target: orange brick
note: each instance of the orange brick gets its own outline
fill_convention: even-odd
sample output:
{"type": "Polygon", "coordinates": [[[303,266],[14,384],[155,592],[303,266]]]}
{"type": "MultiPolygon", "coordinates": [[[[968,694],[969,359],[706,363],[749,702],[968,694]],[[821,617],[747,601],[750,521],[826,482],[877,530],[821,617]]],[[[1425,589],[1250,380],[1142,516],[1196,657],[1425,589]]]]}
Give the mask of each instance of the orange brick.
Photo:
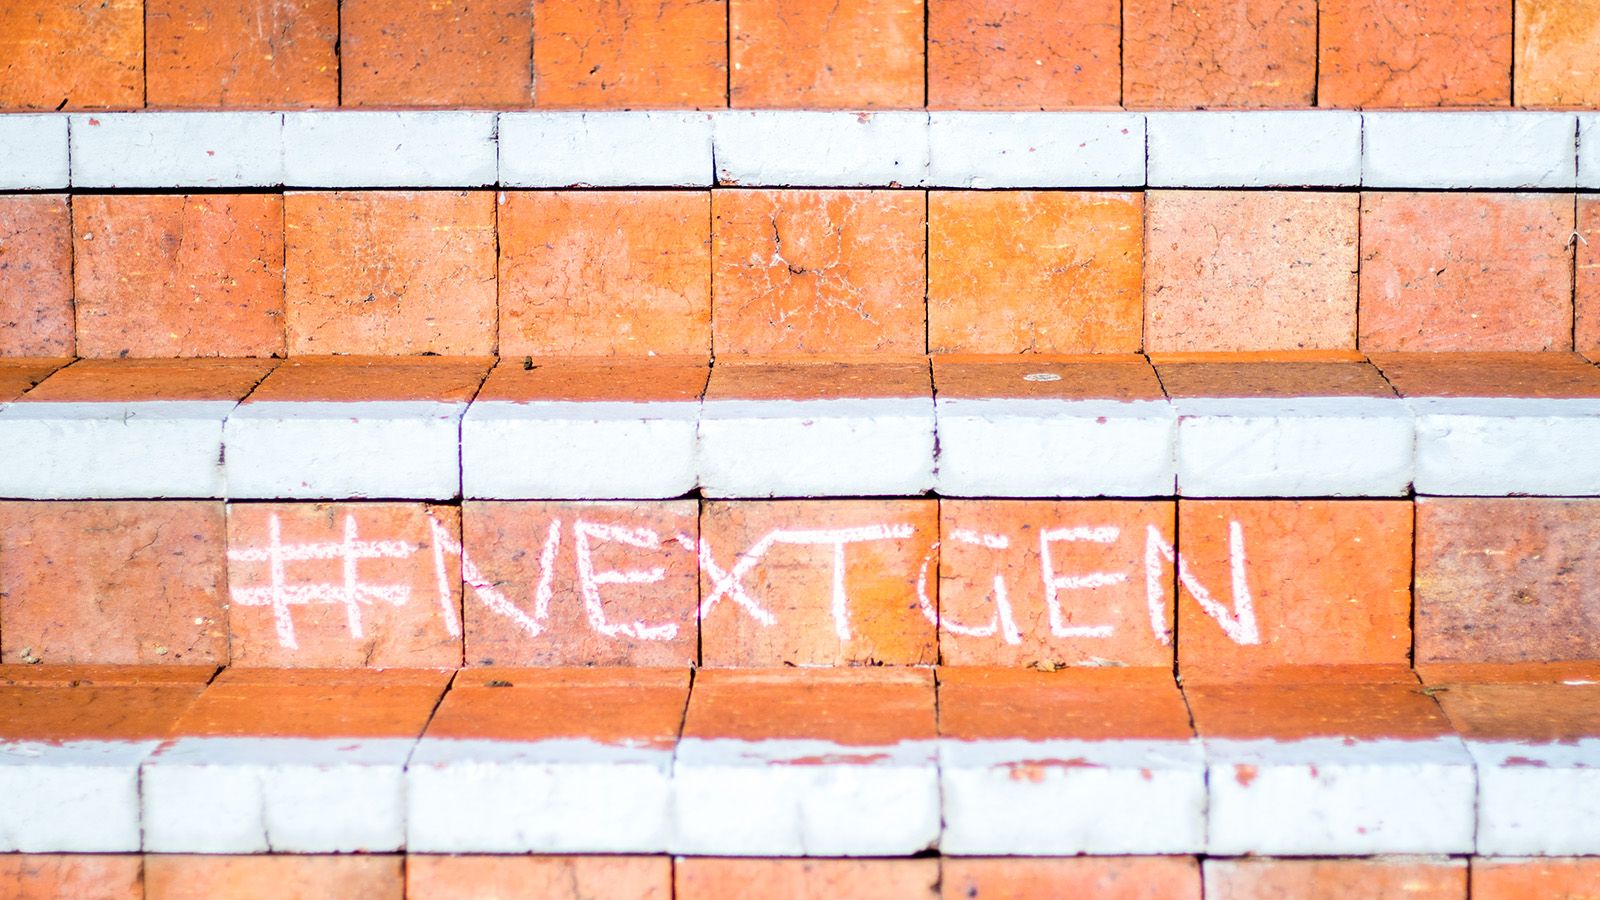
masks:
{"type": "Polygon", "coordinates": [[[502,193],[499,210],[499,346],[503,355],[710,354],[710,195],[700,192],[531,191],[502,193]]]}
{"type": "Polygon", "coordinates": [[[177,721],[192,705],[216,670],[208,666],[153,666],[131,667],[21,665],[0,668],[29,671],[0,679],[0,740],[59,742],[91,740],[108,741],[137,741],[164,740],[172,735],[177,721]],[[45,677],[33,676],[32,672],[45,673],[45,677]]]}
{"type": "Polygon", "coordinates": [[[924,102],[924,12],[922,0],[843,0],[830,6],[802,0],[728,0],[731,37],[731,106],[747,108],[890,108],[921,107],[924,102]]]}
{"type": "Polygon", "coordinates": [[[1471,896],[1477,900],[1546,900],[1559,897],[1569,900],[1593,900],[1600,895],[1600,858],[1557,858],[1534,860],[1500,860],[1474,857],[1471,861],[1471,896]]]}
{"type": "Polygon", "coordinates": [[[1201,900],[1200,868],[1193,857],[1080,857],[1047,859],[943,858],[941,896],[945,900],[968,900],[975,897],[987,900],[1026,900],[1049,897],[1095,897],[1104,900],[1201,900]]]}
{"type": "Polygon", "coordinates": [[[285,196],[288,353],[293,354],[408,354],[477,355],[493,353],[496,297],[494,203],[492,192],[374,192],[291,193],[285,196]]]}
{"type": "Polygon", "coordinates": [[[706,108],[727,105],[727,0],[534,0],[534,104],[540,107],[706,108]]]}
{"type": "Polygon", "coordinates": [[[1600,46],[1600,3],[1595,0],[1515,0],[1515,71],[1513,80],[1516,105],[1524,106],[1595,108],[1600,105],[1600,68],[1595,61],[1595,49],[1600,46]]]}
{"type": "Polygon", "coordinates": [[[1185,577],[1180,576],[1178,611],[1178,652],[1180,671],[1243,675],[1284,665],[1406,664],[1410,650],[1412,507],[1408,501],[1216,501],[1180,501],[1178,514],[1179,554],[1185,577]]]}
{"type": "Polygon", "coordinates": [[[1467,869],[1465,861],[1433,858],[1370,859],[1208,859],[1204,864],[1204,896],[1221,900],[1267,900],[1292,896],[1301,900],[1464,900],[1467,896],[1467,869]]]}
{"type": "Polygon", "coordinates": [[[1122,103],[1130,108],[1309,106],[1314,101],[1317,63],[1316,0],[1125,0],[1122,12],[1122,103]]]}
{"type": "Polygon", "coordinates": [[[1325,107],[1410,107],[1506,105],[1510,102],[1512,57],[1512,0],[1322,0],[1319,9],[1320,66],[1318,72],[1317,105],[1325,107]]]}
{"type": "Polygon", "coordinates": [[[16,662],[210,665],[227,661],[223,512],[221,503],[202,501],[9,501],[0,504],[0,610],[0,662],[16,662]]]}
{"type": "Polygon", "coordinates": [[[931,352],[1023,353],[1088,353],[1137,352],[1140,348],[1142,325],[1143,195],[1123,193],[941,191],[929,193],[928,336],[931,352]]]}
{"type": "Polygon", "coordinates": [[[1580,196],[1577,205],[1577,230],[1581,239],[1577,241],[1575,297],[1576,314],[1575,337],[1577,350],[1591,354],[1600,351],[1600,196],[1580,196]]]}
{"type": "Polygon", "coordinates": [[[228,509],[230,631],[233,665],[278,667],[457,666],[461,663],[460,613],[462,596],[459,556],[436,547],[435,522],[453,545],[459,542],[460,514],[455,507],[397,503],[301,503],[231,504],[228,509]]]}
{"type": "Polygon", "coordinates": [[[30,109],[137,108],[144,104],[144,0],[8,0],[0,6],[0,109],[30,109]]]}
{"type": "Polygon", "coordinates": [[[961,741],[1111,741],[1124,740],[1185,741],[1193,737],[1189,714],[1169,663],[1160,667],[1080,666],[1044,671],[1013,666],[993,667],[946,666],[939,670],[939,735],[961,741]]]}
{"type": "Polygon", "coordinates": [[[1353,194],[1261,191],[1150,191],[1147,196],[1145,244],[1145,348],[1150,351],[1197,351],[1342,349],[1356,346],[1358,199],[1353,194]]]}
{"type": "Polygon", "coordinates": [[[925,204],[922,192],[821,190],[723,190],[713,194],[713,346],[719,354],[765,354],[923,353],[925,349],[925,204]]]}
{"type": "Polygon", "coordinates": [[[142,862],[138,854],[2,854],[0,858],[0,894],[12,900],[54,900],[71,897],[81,900],[141,900],[144,895],[141,882],[142,862]]]}
{"type": "Polygon", "coordinates": [[[0,403],[8,403],[18,398],[41,383],[54,372],[63,366],[72,362],[72,359],[7,358],[0,355],[0,403]]]}
{"type": "Polygon", "coordinates": [[[560,900],[669,900],[672,896],[672,860],[663,856],[448,856],[410,855],[406,861],[406,896],[411,900],[474,900],[485,897],[560,900]]]}
{"type": "Polygon", "coordinates": [[[532,741],[579,739],[608,745],[671,750],[682,728],[690,685],[689,669],[630,667],[613,668],[585,667],[502,668],[490,667],[457,672],[449,693],[428,722],[427,737],[451,740],[532,741]]]}
{"type": "Polygon", "coordinates": [[[463,541],[470,564],[465,614],[466,656],[469,665],[612,666],[679,666],[697,663],[699,580],[695,549],[698,541],[698,505],[694,500],[644,502],[470,502],[463,504],[463,541]],[[614,573],[635,573],[644,580],[611,580],[614,573]]]}
{"type": "Polygon", "coordinates": [[[1555,352],[1505,353],[1483,352],[1443,353],[1416,352],[1412,353],[1373,353],[1370,358],[1402,397],[1501,398],[1530,398],[1551,399],[1600,398],[1600,369],[1575,353],[1555,352]]]}
{"type": "Polygon", "coordinates": [[[0,198],[0,356],[71,356],[74,351],[71,226],[67,197],[60,195],[13,195],[0,198]]]}
{"type": "Polygon", "coordinates": [[[526,107],[531,105],[532,9],[528,0],[340,0],[341,103],[346,106],[449,107],[526,107]]]}
{"type": "Polygon", "coordinates": [[[1121,8],[1117,0],[1012,0],[931,0],[928,9],[928,106],[936,108],[979,109],[1060,109],[1078,106],[1117,106],[1120,100],[1121,8]]]}
{"type": "Polygon", "coordinates": [[[933,900],[938,897],[939,860],[932,858],[906,859],[767,859],[679,858],[675,866],[675,897],[679,900],[735,900],[749,896],[752,885],[760,885],[761,896],[773,900],[812,900],[817,897],[832,900],[869,900],[888,897],[933,900]]]}
{"type": "Polygon", "coordinates": [[[1176,510],[1171,502],[946,500],[940,502],[939,595],[941,660],[948,665],[1105,664],[1170,667],[1173,657],[1171,642],[1173,578],[1170,568],[1154,586],[1147,583],[1145,566],[1150,528],[1170,547],[1176,510]],[[1067,584],[1070,580],[1088,578],[1097,586],[1086,588],[1067,584]]]}
{"type": "Polygon", "coordinates": [[[343,900],[400,900],[404,893],[403,858],[399,856],[365,855],[327,856],[307,855],[204,856],[152,854],[145,857],[145,895],[148,900],[204,900],[223,896],[236,900],[268,900],[272,898],[294,898],[337,897],[343,900]]]}
{"type": "Polygon", "coordinates": [[[281,355],[284,349],[283,202],[276,194],[237,195],[79,196],[72,201],[79,354],[88,357],[255,356],[281,355]]]}
{"type": "Polygon", "coordinates": [[[213,737],[375,738],[420,738],[454,673],[447,669],[255,669],[231,667],[221,672],[177,722],[174,733],[182,736],[213,737]]]}
{"type": "Polygon", "coordinates": [[[1571,197],[1557,194],[1517,194],[1380,192],[1361,195],[1360,346],[1367,351],[1536,351],[1572,348],[1572,257],[1573,208],[1571,197]]]}
{"type": "Polygon", "coordinates": [[[336,50],[339,28],[338,0],[146,0],[146,42],[148,47],[147,100],[151,107],[228,107],[259,108],[330,107],[338,104],[339,74],[336,50]]]}
{"type": "Polygon", "coordinates": [[[936,566],[937,502],[932,500],[841,500],[705,502],[702,509],[701,626],[702,664],[712,666],[931,664],[936,660],[936,588],[929,585],[919,597],[919,569],[929,558],[936,566]],[[882,537],[836,545],[832,540],[841,529],[870,529],[881,526],[910,528],[909,538],[882,537]]]}

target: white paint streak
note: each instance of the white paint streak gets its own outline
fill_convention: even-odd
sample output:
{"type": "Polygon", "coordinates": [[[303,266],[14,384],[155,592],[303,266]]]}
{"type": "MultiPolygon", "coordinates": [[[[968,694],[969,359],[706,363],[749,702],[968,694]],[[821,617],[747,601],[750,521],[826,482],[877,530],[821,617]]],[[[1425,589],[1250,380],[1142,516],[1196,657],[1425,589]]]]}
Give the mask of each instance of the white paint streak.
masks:
{"type": "Polygon", "coordinates": [[[1120,535],[1120,528],[1112,526],[1043,529],[1040,533],[1041,566],[1051,633],[1058,637],[1079,637],[1110,638],[1115,631],[1111,625],[1083,626],[1068,625],[1059,598],[1060,590],[1088,590],[1124,583],[1128,576],[1123,572],[1092,572],[1079,575],[1057,575],[1052,558],[1051,545],[1057,542],[1089,542],[1101,544],[1113,544],[1120,535]]]}
{"type": "Polygon", "coordinates": [[[671,640],[679,632],[676,624],[647,625],[642,621],[618,624],[608,623],[600,597],[600,586],[606,584],[650,584],[659,582],[665,578],[665,568],[657,567],[647,570],[609,570],[596,573],[594,569],[590,539],[616,542],[636,548],[650,550],[658,549],[662,543],[658,534],[650,529],[592,523],[579,519],[573,524],[580,586],[590,627],[606,637],[624,637],[649,641],[671,640]]]}

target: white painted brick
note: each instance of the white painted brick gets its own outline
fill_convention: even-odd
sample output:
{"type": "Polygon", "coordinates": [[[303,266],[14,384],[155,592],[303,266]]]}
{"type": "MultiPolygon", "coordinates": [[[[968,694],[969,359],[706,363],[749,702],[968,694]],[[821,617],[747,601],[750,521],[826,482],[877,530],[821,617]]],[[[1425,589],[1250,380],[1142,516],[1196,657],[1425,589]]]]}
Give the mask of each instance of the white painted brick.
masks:
{"type": "Polygon", "coordinates": [[[1015,497],[1165,496],[1174,493],[1176,416],[1165,401],[1138,401],[939,398],[936,403],[938,432],[937,489],[947,496],[1015,497]]]}
{"type": "Polygon", "coordinates": [[[269,112],[127,112],[71,115],[71,178],[73,186],[83,188],[187,188],[274,187],[284,183],[283,115],[269,112]]]}
{"type": "Polygon", "coordinates": [[[919,187],[926,183],[929,155],[927,113],[917,112],[845,112],[839,111],[741,110],[718,112],[715,121],[715,157],[718,182],[748,186],[919,187]]]}
{"type": "Polygon", "coordinates": [[[69,182],[68,149],[68,117],[64,115],[9,114],[0,116],[0,190],[29,190],[66,188],[69,182]]]}
{"type": "Polygon", "coordinates": [[[1578,114],[1578,169],[1577,184],[1580,189],[1600,189],[1600,113],[1591,112],[1578,114]]]}
{"type": "Polygon", "coordinates": [[[1361,115],[1355,111],[1300,110],[1296,111],[1238,111],[1154,112],[1147,114],[1148,140],[1148,182],[1151,187],[1233,187],[1352,186],[1361,183],[1361,115]]]}
{"type": "Polygon", "coordinates": [[[695,452],[698,401],[645,403],[541,401],[533,402],[479,401],[471,406],[462,421],[462,475],[464,496],[474,499],[641,499],[677,497],[696,487],[695,452]]]}
{"type": "Polygon", "coordinates": [[[1477,853],[1498,856],[1571,856],[1600,854],[1600,738],[1587,738],[1568,743],[1539,744],[1467,741],[1467,747],[1478,767],[1479,789],[1477,853]]]}
{"type": "Polygon", "coordinates": [[[96,741],[36,742],[0,742],[0,852],[42,853],[47,852],[97,853],[102,852],[137,852],[140,848],[139,765],[159,745],[157,741],[96,741]]]}
{"type": "Polygon", "coordinates": [[[713,400],[703,404],[698,436],[697,467],[699,484],[707,497],[812,497],[873,495],[912,496],[930,491],[934,484],[934,402],[931,398],[841,399],[794,401],[713,400]]]}
{"type": "Polygon", "coordinates": [[[1146,182],[1145,118],[1140,114],[1113,112],[1019,113],[975,112],[935,112],[930,117],[928,185],[938,187],[984,188],[1063,187],[1138,187],[1146,182]]]}
{"type": "Polygon", "coordinates": [[[124,403],[35,402],[14,403],[0,410],[0,449],[7,461],[0,469],[0,496],[29,499],[216,498],[224,495],[222,448],[224,421],[236,404],[231,401],[152,401],[124,403]]]}
{"type": "Polygon", "coordinates": [[[1364,112],[1363,185],[1370,187],[1401,188],[1519,188],[1572,189],[1576,182],[1576,116],[1570,113],[1532,112],[1429,111],[1425,112],[1364,112]]]}
{"type": "Polygon", "coordinates": [[[610,746],[578,738],[527,742],[425,739],[417,747],[407,771],[409,850],[413,852],[532,853],[663,853],[669,848],[672,750],[610,746]]]}
{"type": "Polygon", "coordinates": [[[459,423],[467,404],[422,401],[316,402],[265,401],[241,404],[227,420],[224,433],[227,496],[245,499],[316,499],[383,498],[429,500],[452,499],[460,494],[459,423]]]}
{"type": "Polygon", "coordinates": [[[1409,491],[1414,473],[1414,423],[1408,407],[1400,400],[1370,397],[1310,397],[1290,399],[1246,398],[1174,400],[1178,415],[1178,494],[1191,497],[1401,496],[1409,491]]]}
{"type": "Polygon", "coordinates": [[[1416,492],[1426,494],[1473,496],[1537,495],[1552,496],[1600,496],[1600,456],[1593,451],[1600,443],[1600,400],[1587,399],[1453,398],[1408,399],[1417,420],[1416,492]]]}
{"type": "Polygon", "coordinates": [[[674,853],[697,855],[760,856],[904,856],[936,846],[940,830],[940,798],[934,741],[904,741],[892,746],[848,746],[820,740],[752,741],[690,738],[680,741],[674,763],[674,853]]]}
{"type": "Polygon", "coordinates": [[[944,824],[939,851],[949,855],[1189,854],[1205,850],[1206,768],[1199,742],[1139,740],[965,741],[944,740],[939,748],[944,824]]]}
{"type": "Polygon", "coordinates": [[[361,188],[396,187],[481,187],[497,183],[496,113],[476,111],[319,111],[286,113],[284,117],[284,182],[292,187],[361,188]]]}
{"type": "Polygon", "coordinates": [[[605,111],[601,112],[522,112],[501,114],[499,122],[499,181],[505,187],[565,187],[579,185],[601,187],[666,186],[709,186],[713,183],[712,114],[700,112],[605,111]]]}

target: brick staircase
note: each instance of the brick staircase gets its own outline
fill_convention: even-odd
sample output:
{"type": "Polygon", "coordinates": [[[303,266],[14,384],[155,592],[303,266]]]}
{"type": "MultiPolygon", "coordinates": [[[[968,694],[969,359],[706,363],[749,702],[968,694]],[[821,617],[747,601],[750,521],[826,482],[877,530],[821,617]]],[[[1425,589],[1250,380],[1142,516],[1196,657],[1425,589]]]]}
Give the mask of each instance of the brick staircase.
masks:
{"type": "Polygon", "coordinates": [[[0,898],[908,897],[1600,897],[1600,211],[1600,6],[1591,0],[994,3],[969,0],[555,2],[551,0],[14,0],[0,19],[0,898]]]}

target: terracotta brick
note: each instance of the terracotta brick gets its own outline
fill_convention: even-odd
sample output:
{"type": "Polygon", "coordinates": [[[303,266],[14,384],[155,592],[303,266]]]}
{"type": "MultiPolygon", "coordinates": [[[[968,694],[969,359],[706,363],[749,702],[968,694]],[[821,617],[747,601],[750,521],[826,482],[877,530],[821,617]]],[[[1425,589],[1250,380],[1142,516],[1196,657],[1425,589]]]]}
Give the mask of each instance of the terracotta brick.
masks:
{"type": "Polygon", "coordinates": [[[420,401],[465,404],[473,399],[494,360],[487,357],[307,357],[283,361],[250,395],[246,401],[305,402],[420,401]]]}
{"type": "Polygon", "coordinates": [[[144,104],[144,0],[12,0],[0,6],[0,109],[36,109],[135,108],[144,104]]]}
{"type": "Polygon", "coordinates": [[[700,192],[531,191],[502,193],[499,202],[499,348],[505,356],[533,355],[688,354],[710,355],[710,194],[700,192]]]}
{"type": "Polygon", "coordinates": [[[1572,256],[1573,208],[1570,196],[1555,194],[1503,194],[1378,192],[1361,195],[1360,346],[1367,351],[1530,351],[1572,348],[1572,256]]]}
{"type": "Polygon", "coordinates": [[[560,900],[669,900],[672,896],[672,860],[665,856],[453,856],[409,855],[406,860],[406,896],[412,900],[472,900],[485,897],[560,900]]]}
{"type": "Polygon", "coordinates": [[[142,861],[139,854],[4,854],[0,856],[0,894],[15,900],[53,900],[70,897],[80,900],[142,900],[144,895],[141,881],[142,861]]]}
{"type": "Polygon", "coordinates": [[[1184,694],[1193,715],[1195,728],[1202,738],[1238,740],[1272,739],[1290,741],[1321,737],[1339,737],[1354,743],[1376,739],[1421,740],[1454,734],[1446,716],[1407,666],[1402,665],[1303,665],[1262,672],[1247,679],[1218,681],[1185,677],[1184,694]]]}
{"type": "Polygon", "coordinates": [[[13,501],[0,504],[0,595],[0,661],[16,662],[210,665],[227,661],[223,504],[204,501],[13,501]]]}
{"type": "Polygon", "coordinates": [[[1494,859],[1476,857],[1471,860],[1471,896],[1477,900],[1544,900],[1558,896],[1570,900],[1591,900],[1600,895],[1595,886],[1600,883],[1600,858],[1494,859]]]}
{"type": "Polygon", "coordinates": [[[1316,33],[1317,7],[1312,0],[1127,0],[1123,3],[1122,103],[1130,108],[1245,107],[1291,107],[1311,105],[1315,96],[1317,39],[1316,33]]]}
{"type": "Polygon", "coordinates": [[[608,667],[482,668],[465,670],[457,674],[451,689],[427,725],[428,738],[528,742],[577,739],[610,745],[671,750],[679,734],[691,686],[688,668],[608,667]]]}
{"type": "Polygon", "coordinates": [[[1317,105],[1325,107],[1409,107],[1506,105],[1510,102],[1512,55],[1512,0],[1323,0],[1319,8],[1320,66],[1318,72],[1317,105]]]}
{"type": "Polygon", "coordinates": [[[46,681],[38,678],[6,676],[0,684],[0,740],[45,742],[162,740],[171,736],[179,719],[192,705],[216,670],[209,666],[153,666],[131,667],[18,665],[3,668],[44,672],[55,670],[74,679],[46,681]],[[102,678],[102,673],[115,668],[139,675],[102,678]],[[154,669],[176,670],[178,675],[150,672],[154,669]]]}
{"type": "Polygon", "coordinates": [[[698,662],[698,503],[692,500],[591,503],[537,501],[467,502],[462,511],[468,585],[465,610],[466,658],[469,665],[579,665],[684,666],[698,662]]]}
{"type": "Polygon", "coordinates": [[[1188,712],[1169,665],[1160,667],[1082,666],[1045,671],[1016,667],[944,667],[939,670],[939,730],[942,737],[965,741],[1014,741],[1043,742],[1062,739],[1084,741],[1185,741],[1193,737],[1188,712]]]}
{"type": "Polygon", "coordinates": [[[1513,80],[1516,105],[1524,106],[1595,108],[1600,105],[1600,67],[1595,64],[1594,50],[1600,43],[1600,3],[1593,0],[1515,0],[1515,71],[1513,80]]]}
{"type": "Polygon", "coordinates": [[[507,356],[500,359],[476,395],[475,401],[501,401],[519,403],[554,401],[585,403],[625,402],[650,403],[697,401],[705,393],[711,370],[706,357],[653,357],[641,359],[619,359],[615,357],[543,357],[527,362],[507,356]]]}
{"type": "Polygon", "coordinates": [[[709,666],[932,664],[936,658],[936,587],[919,598],[919,567],[936,551],[938,508],[933,500],[843,500],[705,502],[701,520],[701,662],[709,666]],[[909,537],[877,536],[877,529],[909,531],[909,537]]]}
{"type": "Polygon", "coordinates": [[[10,358],[0,356],[0,402],[11,402],[42,382],[54,372],[73,360],[68,359],[10,358]]]}
{"type": "Polygon", "coordinates": [[[1097,857],[1039,858],[946,858],[942,860],[941,897],[945,900],[969,900],[976,897],[986,900],[1026,900],[1047,897],[1095,897],[1107,900],[1201,900],[1200,867],[1194,858],[1183,856],[1153,857],[1097,857]]]}
{"type": "Polygon", "coordinates": [[[1514,662],[1600,658],[1600,587],[1594,583],[1600,548],[1600,500],[1515,498],[1419,498],[1416,505],[1416,662],[1514,662]]]}
{"type": "Polygon", "coordinates": [[[282,355],[284,348],[284,270],[283,201],[277,194],[243,195],[79,196],[73,199],[74,275],[77,303],[78,351],[86,357],[254,356],[282,355]]]}
{"type": "Polygon", "coordinates": [[[532,7],[528,0],[342,0],[340,7],[341,104],[345,106],[448,107],[526,107],[531,105],[532,7]]]}
{"type": "Polygon", "coordinates": [[[1151,191],[1146,197],[1145,268],[1145,348],[1150,351],[1213,351],[1353,348],[1355,344],[1358,201],[1355,195],[1317,192],[1151,191]]]}
{"type": "Polygon", "coordinates": [[[1178,515],[1180,574],[1178,610],[1178,659],[1184,673],[1246,674],[1284,665],[1405,664],[1410,650],[1412,507],[1407,501],[1216,501],[1180,501],[1178,515]]]}
{"type": "Polygon", "coordinates": [[[1173,657],[1171,642],[1173,577],[1169,568],[1155,584],[1148,583],[1145,568],[1151,528],[1166,545],[1172,544],[1175,508],[1171,502],[946,500],[940,503],[939,598],[941,660],[948,665],[1103,664],[1170,667],[1173,657]],[[1087,579],[1090,587],[1073,583],[1087,579]]]}
{"type": "Polygon", "coordinates": [[[195,737],[408,738],[420,737],[453,675],[449,669],[263,669],[231,668],[224,670],[177,722],[176,734],[195,737]]]}
{"type": "Polygon", "coordinates": [[[713,346],[719,354],[759,354],[922,353],[925,349],[925,202],[921,192],[832,190],[724,190],[713,194],[713,346]]]}
{"type": "Polygon", "coordinates": [[[490,192],[371,192],[289,193],[286,197],[287,325],[289,354],[412,354],[472,355],[493,353],[496,291],[494,201],[490,192]]]}
{"type": "Polygon", "coordinates": [[[331,107],[338,104],[339,76],[337,53],[339,13],[337,0],[277,0],[268,4],[255,0],[146,0],[146,43],[148,48],[147,101],[151,107],[200,108],[236,107],[249,108],[331,107]]]}
{"type": "Polygon", "coordinates": [[[675,865],[675,897],[679,900],[734,900],[748,896],[752,885],[760,885],[761,896],[775,900],[865,900],[888,897],[931,900],[939,896],[939,859],[930,858],[908,859],[771,859],[679,858],[675,865]]]}
{"type": "Polygon", "coordinates": [[[1152,357],[1165,392],[1172,398],[1236,397],[1245,398],[1290,398],[1312,396],[1393,397],[1395,393],[1377,367],[1368,362],[1361,354],[1348,351],[1227,354],[1157,354],[1152,357]]]}
{"type": "Polygon", "coordinates": [[[68,356],[74,354],[74,324],[72,289],[72,241],[68,199],[62,195],[12,195],[0,197],[0,356],[68,356]]]}
{"type": "Polygon", "coordinates": [[[844,0],[831,7],[799,0],[728,0],[731,37],[731,106],[747,108],[869,108],[922,107],[924,100],[924,12],[922,0],[844,0]]]}
{"type": "Polygon", "coordinates": [[[928,338],[931,352],[1020,353],[1094,353],[1139,351],[1142,327],[1143,195],[1124,193],[942,191],[929,193],[928,338]]]}
{"type": "Polygon", "coordinates": [[[56,372],[18,402],[115,403],[134,403],[148,401],[241,401],[274,367],[276,360],[214,358],[210,359],[99,359],[81,360],[56,372]]]}
{"type": "Polygon", "coordinates": [[[1116,0],[1076,2],[1069,0],[931,0],[928,9],[928,106],[936,108],[977,109],[1060,109],[1081,106],[1117,106],[1120,100],[1121,9],[1116,0]]]}
{"type": "Polygon", "coordinates": [[[228,509],[231,662],[243,666],[351,667],[356,666],[458,666],[461,661],[461,580],[459,555],[443,551],[436,526],[451,544],[459,543],[460,513],[456,508],[414,503],[234,503],[228,509]]]}
{"type": "Polygon", "coordinates": [[[534,0],[534,105],[545,108],[709,108],[727,105],[727,0],[625,0],[619,3],[596,0],[534,0]]]}
{"type": "Polygon", "coordinates": [[[399,856],[369,855],[322,856],[306,855],[203,856],[154,854],[145,857],[145,895],[148,900],[198,900],[224,896],[241,900],[267,900],[271,898],[339,897],[348,900],[399,900],[404,894],[403,858],[399,856]]]}
{"type": "Polygon", "coordinates": [[[1551,352],[1509,353],[1483,352],[1446,353],[1408,352],[1404,353],[1373,353],[1371,359],[1402,397],[1529,398],[1600,398],[1600,369],[1575,353],[1551,352]]]}
{"type": "Polygon", "coordinates": [[[1576,242],[1575,296],[1576,320],[1574,333],[1577,350],[1591,354],[1600,353],[1600,196],[1584,195],[1579,197],[1577,205],[1577,230],[1581,239],[1576,242]]]}
{"type": "Polygon", "coordinates": [[[1211,859],[1204,861],[1204,896],[1226,900],[1266,900],[1270,898],[1293,897],[1305,900],[1368,900],[1464,900],[1467,896],[1467,868],[1464,861],[1424,857],[1389,859],[1211,859]]]}
{"type": "Polygon", "coordinates": [[[1123,401],[1160,400],[1165,397],[1162,385],[1148,359],[1140,354],[1045,355],[1024,357],[1008,354],[949,354],[932,357],[935,391],[939,397],[950,399],[1061,399],[1066,400],[1109,399],[1123,401]],[[1053,375],[1054,379],[1026,379],[1029,374],[1053,375]]]}
{"type": "MultiPolygon", "coordinates": [[[[1592,677],[1571,679],[1561,683],[1511,683],[1491,681],[1437,681],[1430,675],[1427,679],[1430,687],[1440,687],[1433,694],[1460,735],[1469,742],[1514,743],[1527,749],[1536,759],[1539,749],[1563,745],[1571,746],[1600,736],[1600,686],[1592,677]]],[[[1431,667],[1427,670],[1467,670],[1459,674],[1494,676],[1493,667],[1467,666],[1431,667]],[[1489,667],[1490,672],[1473,671],[1489,667]]],[[[1597,667],[1591,663],[1587,674],[1593,676],[1597,667]]]]}

